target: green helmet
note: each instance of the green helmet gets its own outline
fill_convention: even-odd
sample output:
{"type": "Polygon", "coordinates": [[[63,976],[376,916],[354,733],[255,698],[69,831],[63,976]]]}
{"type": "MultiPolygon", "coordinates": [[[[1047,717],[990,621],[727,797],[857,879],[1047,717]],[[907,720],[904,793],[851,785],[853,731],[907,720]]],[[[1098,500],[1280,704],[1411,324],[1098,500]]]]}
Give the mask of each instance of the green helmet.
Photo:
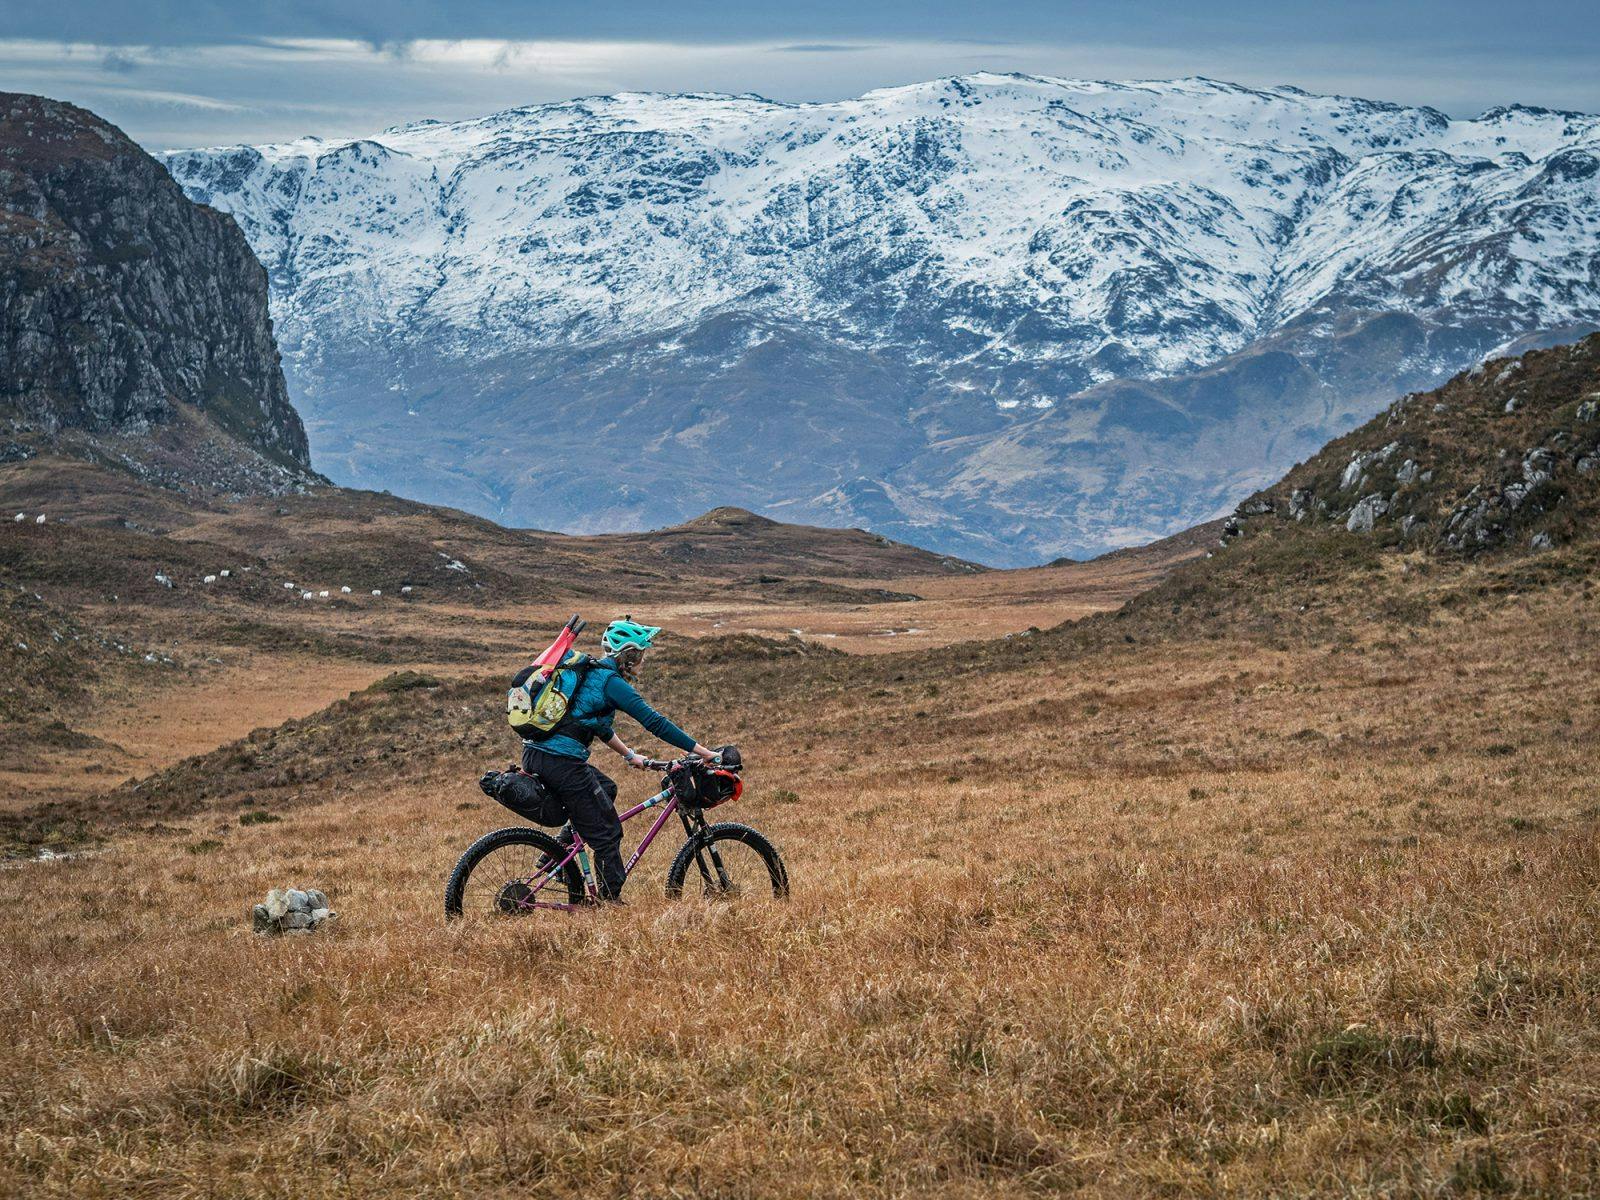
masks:
{"type": "Polygon", "coordinates": [[[616,653],[627,647],[636,647],[640,649],[648,649],[661,629],[635,622],[629,615],[612,622],[601,636],[602,645],[608,653],[616,653]]]}

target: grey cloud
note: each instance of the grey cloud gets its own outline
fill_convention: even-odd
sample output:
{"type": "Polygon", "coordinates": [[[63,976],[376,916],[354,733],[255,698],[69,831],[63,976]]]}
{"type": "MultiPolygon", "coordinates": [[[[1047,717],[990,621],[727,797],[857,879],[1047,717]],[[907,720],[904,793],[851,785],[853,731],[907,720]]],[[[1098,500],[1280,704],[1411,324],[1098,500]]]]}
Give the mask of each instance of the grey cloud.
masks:
{"type": "Polygon", "coordinates": [[[841,44],[840,43],[799,43],[772,47],[771,53],[813,53],[826,54],[867,52],[878,47],[865,44],[841,44]]]}

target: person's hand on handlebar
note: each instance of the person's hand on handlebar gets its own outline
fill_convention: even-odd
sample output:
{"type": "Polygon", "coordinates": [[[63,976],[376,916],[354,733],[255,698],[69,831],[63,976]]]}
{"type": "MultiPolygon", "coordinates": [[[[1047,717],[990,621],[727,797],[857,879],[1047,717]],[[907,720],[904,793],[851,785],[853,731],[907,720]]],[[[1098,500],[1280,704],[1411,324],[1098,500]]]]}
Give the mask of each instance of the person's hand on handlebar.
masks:
{"type": "Polygon", "coordinates": [[[690,752],[708,763],[720,763],[720,756],[718,752],[710,749],[697,742],[690,752]]]}
{"type": "Polygon", "coordinates": [[[652,768],[651,760],[628,747],[619,736],[614,734],[605,742],[610,748],[623,757],[630,768],[641,770],[648,770],[652,768]]]}

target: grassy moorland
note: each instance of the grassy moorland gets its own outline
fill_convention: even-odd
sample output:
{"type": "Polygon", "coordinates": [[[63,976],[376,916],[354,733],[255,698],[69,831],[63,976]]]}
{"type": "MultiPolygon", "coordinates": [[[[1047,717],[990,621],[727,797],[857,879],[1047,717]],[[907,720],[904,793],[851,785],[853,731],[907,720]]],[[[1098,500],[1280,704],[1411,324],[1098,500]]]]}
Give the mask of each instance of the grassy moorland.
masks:
{"type": "MultiPolygon", "coordinates": [[[[476,770],[510,751],[494,725],[495,680],[372,690],[117,794],[142,823],[95,856],[0,871],[4,1044],[0,1051],[0,1188],[32,1195],[867,1195],[1190,1194],[1573,1195],[1600,1177],[1600,1062],[1595,760],[1600,684],[1592,569],[1574,548],[1547,557],[1546,581],[1530,587],[1516,564],[1435,564],[1385,557],[1319,587],[1324,609],[1224,634],[1159,619],[1169,594],[1195,598],[1182,572],[1133,611],[1029,637],[868,660],[740,639],[689,646],[652,667],[651,689],[698,728],[745,744],[755,765],[738,814],[773,835],[791,863],[793,899],[722,907],[660,899],[665,850],[647,859],[626,911],[535,923],[441,922],[439,884],[461,846],[506,819],[472,787],[476,770]],[[267,942],[248,933],[246,906],[272,885],[296,881],[330,889],[341,917],[332,935],[267,942]]],[[[1285,553],[1264,540],[1230,555],[1285,553]]]]}

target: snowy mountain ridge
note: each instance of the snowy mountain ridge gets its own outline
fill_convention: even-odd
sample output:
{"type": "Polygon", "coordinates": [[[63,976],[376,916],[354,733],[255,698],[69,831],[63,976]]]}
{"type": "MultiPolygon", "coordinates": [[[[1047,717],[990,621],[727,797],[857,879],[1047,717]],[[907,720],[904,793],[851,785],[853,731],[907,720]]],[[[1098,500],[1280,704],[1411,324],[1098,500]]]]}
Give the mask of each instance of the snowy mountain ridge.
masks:
{"type": "Polygon", "coordinates": [[[456,123],[417,122],[362,140],[176,152],[165,161],[192,197],[233,213],[269,272],[285,361],[323,469],[342,481],[388,486],[524,523],[584,530],[674,521],[716,503],[738,503],[787,517],[863,524],[934,547],[1006,562],[1099,548],[1210,516],[1405,390],[1432,385],[1503,341],[1600,322],[1600,118],[1513,106],[1464,122],[1427,109],[1201,80],[1120,84],[981,74],[877,91],[835,104],[786,104],[751,96],[627,94],[532,106],[456,123]],[[606,443],[626,428],[635,455],[601,471],[535,464],[606,443]],[[712,444],[739,457],[713,480],[674,465],[712,444]],[[1393,357],[1387,373],[1344,361],[1375,352],[1393,357]],[[1264,360],[1278,380],[1261,392],[1264,360]]]}

